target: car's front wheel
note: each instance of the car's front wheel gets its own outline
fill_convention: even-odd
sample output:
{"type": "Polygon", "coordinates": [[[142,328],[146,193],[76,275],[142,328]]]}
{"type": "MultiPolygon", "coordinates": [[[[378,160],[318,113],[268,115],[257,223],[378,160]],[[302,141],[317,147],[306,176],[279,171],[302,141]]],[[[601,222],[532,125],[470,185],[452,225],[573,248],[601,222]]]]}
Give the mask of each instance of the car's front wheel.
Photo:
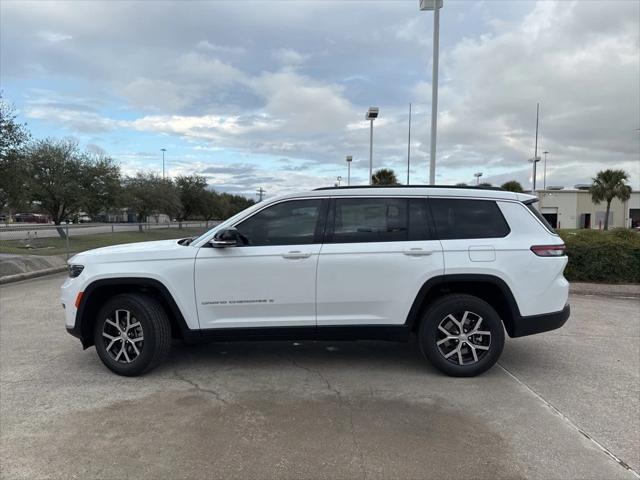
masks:
{"type": "Polygon", "coordinates": [[[436,300],[426,311],[421,322],[419,332],[419,342],[422,353],[437,369],[451,376],[465,377],[479,375],[493,366],[501,355],[505,341],[503,325],[495,309],[485,301],[472,295],[460,294],[451,294],[436,300]]]}
{"type": "Polygon", "coordinates": [[[142,374],[152,369],[160,363],[167,357],[171,343],[171,325],[165,311],[159,302],[147,295],[139,294],[120,294],[109,299],[100,310],[94,325],[94,341],[97,352],[103,363],[116,374],[127,376],[134,376],[142,374]]]}

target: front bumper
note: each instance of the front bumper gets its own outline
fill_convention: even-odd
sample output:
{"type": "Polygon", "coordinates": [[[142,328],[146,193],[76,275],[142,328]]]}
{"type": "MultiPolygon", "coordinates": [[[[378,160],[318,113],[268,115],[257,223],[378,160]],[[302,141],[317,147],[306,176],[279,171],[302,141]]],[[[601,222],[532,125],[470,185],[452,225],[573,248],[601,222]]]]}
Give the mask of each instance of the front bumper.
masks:
{"type": "Polygon", "coordinates": [[[82,339],[80,328],[77,321],[77,316],[78,310],[76,307],[76,300],[78,295],[82,290],[82,281],[77,277],[75,278],[67,278],[61,288],[60,301],[64,310],[65,320],[65,325],[67,332],[76,337],[82,339]]]}
{"type": "Polygon", "coordinates": [[[512,338],[526,336],[544,332],[560,328],[566,323],[570,315],[570,305],[566,304],[563,310],[547,314],[529,316],[525,316],[513,319],[513,327],[510,335],[512,338]]]}

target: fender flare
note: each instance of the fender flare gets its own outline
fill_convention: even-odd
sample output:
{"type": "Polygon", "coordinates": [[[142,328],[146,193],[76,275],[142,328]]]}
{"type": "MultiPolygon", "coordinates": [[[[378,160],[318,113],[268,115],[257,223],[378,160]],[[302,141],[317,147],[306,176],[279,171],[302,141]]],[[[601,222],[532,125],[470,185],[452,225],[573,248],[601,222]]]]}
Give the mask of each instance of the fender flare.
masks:
{"type": "Polygon", "coordinates": [[[494,275],[484,274],[445,274],[433,277],[423,284],[416,296],[407,316],[405,323],[410,329],[414,328],[419,320],[424,301],[432,291],[448,284],[461,283],[481,283],[490,285],[498,288],[506,301],[508,313],[511,318],[502,318],[508,333],[511,335],[514,321],[519,321],[522,317],[519,308],[511,290],[504,280],[494,275]]]}
{"type": "Polygon", "coordinates": [[[158,280],[147,277],[111,277],[113,278],[98,279],[88,284],[84,289],[82,298],[77,310],[74,327],[68,330],[73,335],[81,339],[84,350],[93,344],[93,337],[91,329],[92,322],[87,321],[88,315],[92,313],[95,308],[91,303],[92,299],[92,294],[97,290],[104,287],[116,286],[120,287],[127,286],[133,286],[143,290],[146,288],[157,291],[160,295],[162,301],[170,314],[172,322],[177,328],[182,338],[187,339],[194,336],[194,331],[189,328],[181,311],[174,299],[172,295],[164,284],[158,280]]]}

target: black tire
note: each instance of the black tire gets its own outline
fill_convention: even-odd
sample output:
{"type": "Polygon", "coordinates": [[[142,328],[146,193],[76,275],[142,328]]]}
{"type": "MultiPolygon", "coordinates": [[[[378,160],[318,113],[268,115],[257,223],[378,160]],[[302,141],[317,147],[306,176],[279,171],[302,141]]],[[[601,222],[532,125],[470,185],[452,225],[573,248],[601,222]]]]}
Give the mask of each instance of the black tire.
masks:
{"type": "MultiPolygon", "coordinates": [[[[150,296],[142,294],[119,294],[109,299],[100,310],[94,324],[94,342],[98,355],[107,368],[119,375],[128,376],[135,376],[143,374],[151,370],[167,358],[171,344],[171,325],[166,313],[160,303],[150,296]],[[135,330],[143,337],[135,345],[142,345],[134,359],[132,348],[127,342],[120,340],[107,352],[110,340],[105,338],[102,334],[117,336],[113,323],[116,310],[130,312],[131,324],[137,321],[140,325],[135,330]],[[114,354],[123,343],[127,345],[132,360],[128,363],[114,358],[114,354]],[[107,320],[113,322],[108,324],[107,320]]],[[[118,317],[123,317],[121,311],[118,317]]]]}
{"type": "MultiPolygon", "coordinates": [[[[478,375],[486,371],[496,363],[503,350],[505,338],[502,322],[494,308],[483,300],[474,296],[465,294],[452,294],[440,298],[428,307],[421,320],[418,337],[422,354],[439,370],[448,375],[458,377],[469,377],[478,375]],[[468,343],[457,339],[453,340],[445,340],[446,335],[439,329],[441,322],[446,322],[450,314],[460,322],[465,312],[468,312],[466,322],[461,324],[473,327],[480,317],[483,318],[477,331],[490,333],[490,337],[485,334],[475,335],[469,338],[468,343]],[[445,354],[457,349],[450,358],[445,358],[445,354]],[[442,347],[437,345],[438,341],[443,341],[442,347]],[[488,350],[480,350],[480,348],[488,347],[488,350]],[[470,348],[472,344],[479,348],[470,348]]],[[[450,323],[442,325],[445,330],[454,332],[458,330],[456,325],[450,323]]]]}

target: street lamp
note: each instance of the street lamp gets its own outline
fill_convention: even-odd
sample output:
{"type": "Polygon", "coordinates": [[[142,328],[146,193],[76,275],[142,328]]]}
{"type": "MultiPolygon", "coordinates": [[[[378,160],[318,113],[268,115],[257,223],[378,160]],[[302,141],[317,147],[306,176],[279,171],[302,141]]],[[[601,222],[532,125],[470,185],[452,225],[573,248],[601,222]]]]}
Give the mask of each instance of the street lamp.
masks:
{"type": "Polygon", "coordinates": [[[337,176],[337,186],[340,187],[341,185],[342,178],[341,176],[337,176]]]}
{"type": "Polygon", "coordinates": [[[164,148],[161,149],[162,153],[162,177],[164,180],[165,176],[165,155],[166,149],[164,148]]]}
{"type": "Polygon", "coordinates": [[[353,159],[354,158],[350,155],[348,156],[346,156],[346,160],[348,167],[348,186],[350,186],[350,175],[351,163],[353,159]]]}
{"type": "Polygon", "coordinates": [[[527,160],[533,164],[533,185],[532,192],[535,193],[536,189],[536,179],[537,171],[536,169],[537,163],[542,159],[538,156],[535,157],[527,160]]]}
{"type": "Polygon", "coordinates": [[[379,113],[379,107],[369,107],[369,108],[365,116],[366,119],[370,121],[370,156],[369,181],[369,185],[372,185],[372,163],[373,133],[373,121],[378,117],[379,113]]]}
{"type": "Polygon", "coordinates": [[[476,185],[479,185],[480,178],[483,174],[482,172],[478,172],[473,174],[476,179],[476,185]]]}
{"type": "Polygon", "coordinates": [[[432,87],[432,104],[431,127],[431,143],[430,154],[429,183],[435,185],[435,164],[437,124],[438,79],[439,47],[439,11],[443,4],[443,0],[420,0],[420,11],[434,10],[433,47],[432,87]]]}
{"type": "Polygon", "coordinates": [[[544,164],[543,183],[543,189],[546,190],[546,175],[547,159],[548,151],[545,151],[543,152],[544,156],[544,164]]]}

